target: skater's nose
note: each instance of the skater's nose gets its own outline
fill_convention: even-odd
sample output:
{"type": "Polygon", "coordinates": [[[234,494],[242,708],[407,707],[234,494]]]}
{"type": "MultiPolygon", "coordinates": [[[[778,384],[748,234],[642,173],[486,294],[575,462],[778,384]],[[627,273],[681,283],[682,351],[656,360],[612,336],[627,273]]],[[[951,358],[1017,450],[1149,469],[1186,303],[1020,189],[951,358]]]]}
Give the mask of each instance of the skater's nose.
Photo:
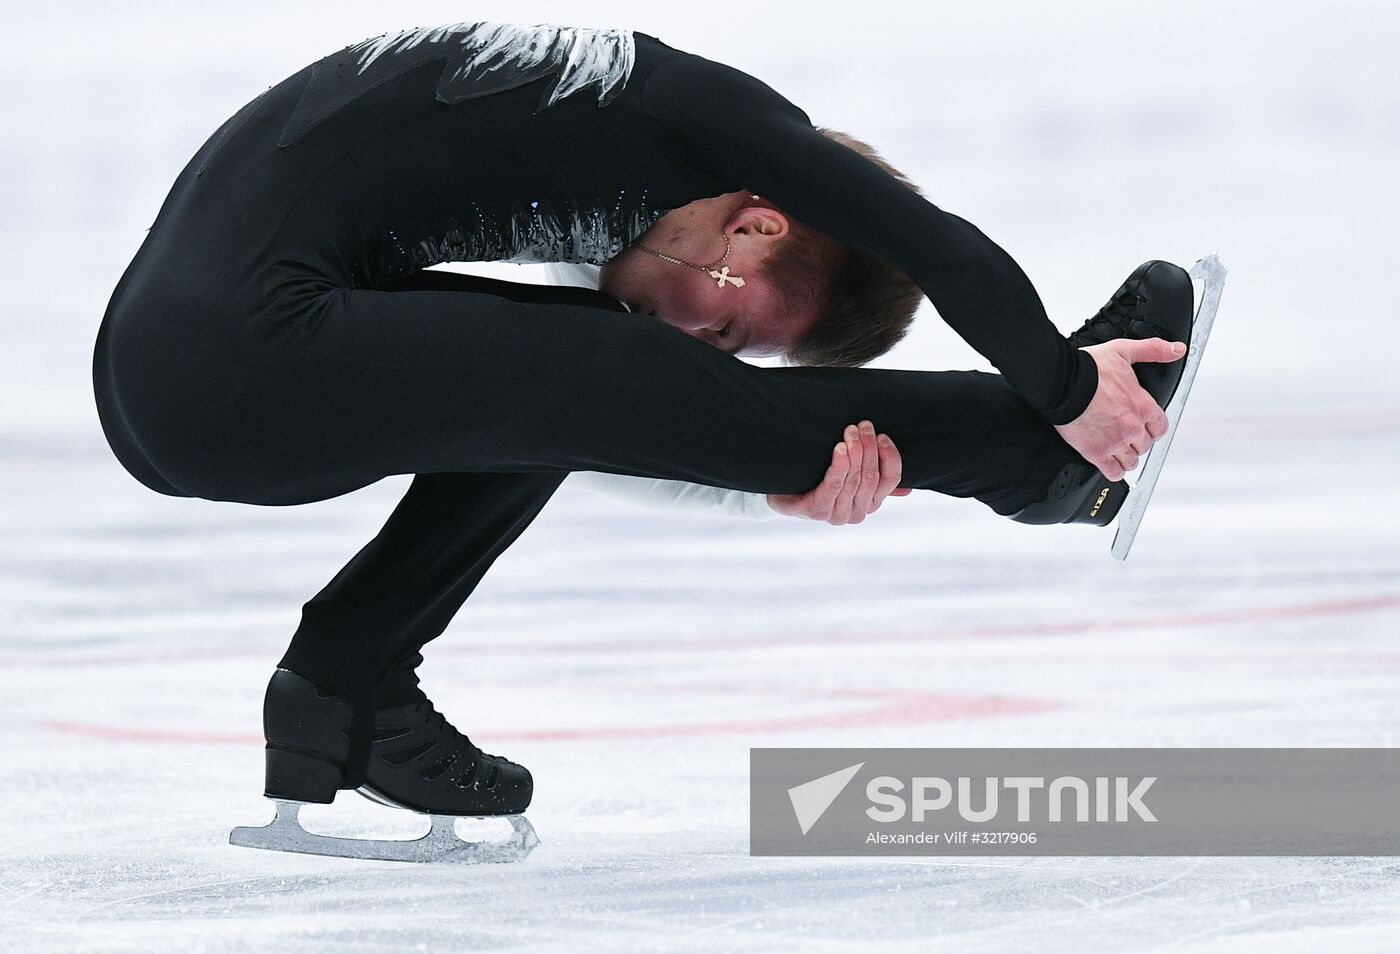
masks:
{"type": "Polygon", "coordinates": [[[687,333],[707,344],[729,353],[734,353],[736,340],[731,328],[725,327],[717,329],[713,327],[707,326],[687,333]]]}

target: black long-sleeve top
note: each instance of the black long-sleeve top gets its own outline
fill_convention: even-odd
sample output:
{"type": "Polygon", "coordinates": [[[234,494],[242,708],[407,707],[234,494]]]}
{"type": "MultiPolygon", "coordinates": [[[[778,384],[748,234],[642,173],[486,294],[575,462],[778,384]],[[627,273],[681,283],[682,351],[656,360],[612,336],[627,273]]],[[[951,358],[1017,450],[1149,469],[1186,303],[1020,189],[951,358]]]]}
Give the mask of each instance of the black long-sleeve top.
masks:
{"type": "Polygon", "coordinates": [[[349,287],[384,287],[403,274],[444,261],[570,261],[602,264],[644,233],[663,214],[697,199],[747,189],[850,248],[887,260],[916,282],[946,322],[1004,375],[1012,386],[1053,424],[1071,421],[1088,405],[1098,382],[1094,362],[1067,342],[1047,317],[1033,285],[1013,259],[972,224],[931,204],[864,156],[816,132],[807,114],[766,84],[740,70],[679,50],[641,32],[466,22],[390,34],[352,45],[301,70],[259,97],[224,124],[197,160],[200,177],[238,185],[238,203],[220,208],[221,226],[242,232],[247,258],[238,264],[271,292],[308,277],[349,287]]]}

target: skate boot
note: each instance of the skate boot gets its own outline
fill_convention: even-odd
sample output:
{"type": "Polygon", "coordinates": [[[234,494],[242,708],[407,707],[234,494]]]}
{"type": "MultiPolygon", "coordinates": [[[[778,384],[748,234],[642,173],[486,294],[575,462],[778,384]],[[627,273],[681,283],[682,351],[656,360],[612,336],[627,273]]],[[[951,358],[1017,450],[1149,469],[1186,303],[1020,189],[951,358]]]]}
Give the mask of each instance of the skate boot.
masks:
{"type": "MultiPolygon", "coordinates": [[[[1193,289],[1189,273],[1172,263],[1154,260],[1141,264],[1128,277],[1106,304],[1067,339],[1080,348],[1119,338],[1147,339],[1156,337],[1190,344],[1193,319],[1193,289]]],[[[1052,482],[1044,498],[1012,515],[1010,519],[1027,524],[1087,523],[1098,526],[1108,525],[1116,516],[1131,488],[1125,480],[1110,481],[1096,468],[1082,458],[1066,466],[1052,482]]],[[[1163,409],[1173,398],[1185,367],[1185,359],[1163,363],[1143,362],[1133,365],[1138,381],[1163,409]]]]}
{"type": "Polygon", "coordinates": [[[364,796],[382,804],[432,816],[431,832],[418,841],[383,841],[322,836],[304,831],[296,820],[302,803],[329,804],[346,784],[345,769],[350,750],[352,706],[295,673],[278,668],[269,683],[264,704],[266,795],[278,804],[277,818],[266,828],[237,828],[230,837],[233,844],[350,857],[411,861],[505,861],[522,859],[538,843],[532,827],[521,815],[533,796],[529,770],[504,758],[483,752],[452,726],[412,682],[417,701],[376,711],[364,781],[355,788],[364,796]],[[455,817],[507,816],[514,832],[506,842],[465,842],[455,836],[455,817]]]}
{"type": "MultiPolygon", "coordinates": [[[[1124,338],[1142,339],[1155,338],[1190,343],[1193,323],[1193,288],[1190,275],[1183,269],[1169,262],[1154,260],[1142,264],[1132,272],[1103,308],[1067,338],[1078,349],[1112,340],[1124,338]]],[[[1141,362],[1133,366],[1140,385],[1164,408],[1169,404],[1181,380],[1185,365],[1184,358],[1170,362],[1141,362]]]]}
{"type": "Polygon", "coordinates": [[[1082,459],[1067,465],[1054,479],[1044,498],[1009,516],[1011,520],[1027,524],[1040,525],[1068,523],[1083,523],[1103,527],[1115,518],[1130,489],[1125,480],[1109,481],[1098,469],[1082,459]]]}

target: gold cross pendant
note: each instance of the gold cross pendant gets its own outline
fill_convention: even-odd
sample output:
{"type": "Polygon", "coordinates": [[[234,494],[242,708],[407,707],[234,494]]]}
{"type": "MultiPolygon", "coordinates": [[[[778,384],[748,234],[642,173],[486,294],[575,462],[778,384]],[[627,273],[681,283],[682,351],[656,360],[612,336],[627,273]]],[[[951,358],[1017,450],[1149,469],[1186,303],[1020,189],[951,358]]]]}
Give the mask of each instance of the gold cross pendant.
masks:
{"type": "Polygon", "coordinates": [[[717,271],[712,269],[708,271],[709,276],[717,279],[717,287],[723,287],[727,281],[738,287],[742,287],[746,281],[741,277],[729,275],[729,266],[725,265],[722,269],[717,271]]]}

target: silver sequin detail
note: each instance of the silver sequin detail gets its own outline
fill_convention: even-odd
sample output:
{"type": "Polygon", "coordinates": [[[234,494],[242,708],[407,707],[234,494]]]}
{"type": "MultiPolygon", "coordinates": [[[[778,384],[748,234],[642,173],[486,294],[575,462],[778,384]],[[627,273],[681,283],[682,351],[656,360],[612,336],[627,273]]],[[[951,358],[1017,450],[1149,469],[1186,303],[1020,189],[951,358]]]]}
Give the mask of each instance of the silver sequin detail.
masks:
{"type": "Polygon", "coordinates": [[[567,201],[558,209],[546,200],[533,199],[514,203],[510,215],[494,218],[473,202],[469,215],[456,219],[439,235],[412,240],[390,229],[386,251],[392,259],[385,263],[385,274],[399,275],[448,261],[502,261],[520,263],[569,262],[602,266],[647,231],[669,209],[657,208],[647,202],[647,189],[635,195],[620,189],[612,204],[604,206],[567,201]]]}

